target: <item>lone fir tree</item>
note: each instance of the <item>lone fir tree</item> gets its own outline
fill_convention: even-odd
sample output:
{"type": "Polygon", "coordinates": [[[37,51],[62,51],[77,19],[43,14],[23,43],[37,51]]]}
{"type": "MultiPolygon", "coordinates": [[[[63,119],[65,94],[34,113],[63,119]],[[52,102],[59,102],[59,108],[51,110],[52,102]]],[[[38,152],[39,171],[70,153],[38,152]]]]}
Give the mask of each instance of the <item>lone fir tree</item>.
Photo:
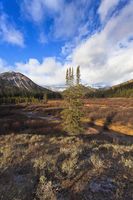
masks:
{"type": "MultiPolygon", "coordinates": [[[[74,75],[73,68],[69,68],[66,72],[66,77],[69,79],[66,79],[66,83],[68,86],[67,90],[64,93],[64,101],[65,101],[64,105],[64,109],[62,112],[62,123],[63,129],[69,133],[70,134],[78,134],[82,132],[83,130],[83,128],[81,122],[81,118],[83,115],[83,94],[81,88],[79,84],[80,80],[80,76],[77,83],[77,81],[76,80],[76,85],[74,85],[74,75]],[[67,75],[68,72],[68,77],[67,75]]],[[[80,73],[80,70],[79,71],[80,73]]]]}

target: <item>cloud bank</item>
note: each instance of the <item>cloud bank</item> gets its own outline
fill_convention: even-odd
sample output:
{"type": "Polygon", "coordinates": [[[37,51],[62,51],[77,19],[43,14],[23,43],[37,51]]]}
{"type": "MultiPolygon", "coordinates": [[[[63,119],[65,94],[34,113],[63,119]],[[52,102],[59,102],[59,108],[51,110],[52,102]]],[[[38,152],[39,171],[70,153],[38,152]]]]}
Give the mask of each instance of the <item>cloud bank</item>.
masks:
{"type": "MultiPolygon", "coordinates": [[[[30,77],[32,80],[41,85],[56,85],[65,83],[65,72],[66,68],[72,66],[75,68],[79,65],[81,66],[81,77],[83,83],[92,84],[104,83],[113,85],[133,78],[133,24],[133,1],[131,0],[116,13],[111,15],[112,10],[116,8],[120,2],[120,0],[110,1],[106,0],[102,0],[101,3],[95,11],[100,20],[102,29],[96,29],[91,35],[89,29],[95,23],[91,17],[94,10],[92,9],[88,10],[91,1],[83,0],[82,3],[78,1],[69,3],[69,4],[62,0],[56,1],[58,0],[30,0],[32,1],[24,0],[23,3],[23,8],[26,12],[27,17],[35,23],[39,24],[45,21],[45,17],[50,13],[51,18],[54,20],[51,29],[55,38],[66,38],[73,37],[73,40],[68,40],[61,48],[61,55],[66,56],[62,62],[56,57],[45,57],[41,62],[35,58],[31,58],[26,62],[17,62],[14,66],[15,71],[19,71],[30,77]],[[89,13],[88,18],[84,21],[87,10],[89,13]],[[85,9],[84,5],[89,5],[85,9]],[[78,34],[74,34],[76,30],[78,34]]],[[[45,36],[42,34],[42,42],[45,42],[45,36]]],[[[2,60],[0,66],[4,65],[2,60]]]]}
{"type": "Polygon", "coordinates": [[[16,71],[22,72],[22,73],[26,75],[40,85],[53,85],[60,84],[64,83],[65,78],[65,74],[66,66],[61,64],[61,63],[56,60],[56,58],[52,57],[47,58],[43,59],[42,63],[40,63],[37,59],[33,58],[29,59],[30,60],[26,63],[16,63],[16,71]]]}

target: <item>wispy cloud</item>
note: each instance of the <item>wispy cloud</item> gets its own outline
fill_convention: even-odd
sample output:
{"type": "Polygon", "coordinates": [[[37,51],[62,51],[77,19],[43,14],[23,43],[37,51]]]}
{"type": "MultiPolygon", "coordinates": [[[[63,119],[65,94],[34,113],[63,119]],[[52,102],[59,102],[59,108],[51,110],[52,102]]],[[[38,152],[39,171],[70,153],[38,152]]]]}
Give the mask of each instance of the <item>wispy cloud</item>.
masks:
{"type": "Polygon", "coordinates": [[[98,10],[98,12],[100,15],[101,20],[104,21],[105,19],[108,15],[113,9],[114,7],[115,9],[115,6],[121,1],[119,0],[109,0],[111,1],[107,0],[102,0],[101,4],[98,10]]]}
{"type": "Polygon", "coordinates": [[[84,23],[85,19],[89,19],[89,14],[90,10],[89,9],[90,3],[91,1],[84,0],[80,1],[76,1],[56,0],[33,0],[27,1],[29,0],[24,0],[22,4],[22,8],[23,14],[34,22],[39,25],[48,19],[52,19],[51,22],[50,27],[51,33],[50,33],[53,38],[53,35],[55,39],[62,39],[66,40],[71,38],[78,34],[79,31],[84,23]]]}
{"type": "Polygon", "coordinates": [[[48,42],[47,39],[47,38],[43,32],[41,32],[39,38],[39,42],[42,44],[46,44],[48,42]]]}
{"type": "Polygon", "coordinates": [[[22,33],[17,29],[14,26],[14,25],[9,22],[9,20],[8,16],[4,13],[3,13],[1,14],[0,15],[0,39],[5,42],[15,45],[17,45],[23,47],[24,47],[24,37],[22,33]]]}
{"type": "MultiPolygon", "coordinates": [[[[88,39],[83,40],[81,39],[80,43],[74,48],[72,53],[68,55],[70,64],[70,66],[75,66],[80,65],[82,73],[82,81],[91,84],[103,82],[110,84],[115,84],[130,79],[133,75],[133,61],[132,57],[133,51],[133,41],[128,40],[133,34],[133,26],[131,25],[133,20],[133,15],[132,10],[133,6],[133,2],[131,2],[124,7],[118,15],[111,18],[110,19],[103,30],[94,34],[93,36],[89,36],[88,39]]],[[[53,65],[57,67],[57,69],[63,68],[69,63],[65,63],[63,67],[59,63],[53,65]]],[[[66,51],[69,50],[69,46],[66,46],[66,51]]],[[[52,77],[49,73],[50,80],[52,80],[53,75],[52,77]]],[[[58,83],[58,79],[55,78],[55,82],[58,83]]],[[[63,71],[61,71],[62,75],[59,77],[63,77],[63,71]]],[[[59,80],[63,82],[63,79],[59,80]]],[[[54,76],[57,77],[59,76],[54,76]]]]}
{"type": "MultiPolygon", "coordinates": [[[[30,17],[37,23],[40,23],[45,17],[46,12],[52,12],[50,16],[53,20],[52,29],[55,38],[59,39],[64,37],[67,38],[65,43],[61,48],[61,59],[64,60],[63,64],[55,57],[44,58],[42,62],[40,62],[35,58],[31,58],[26,62],[19,62],[15,64],[14,68],[28,76],[40,85],[44,85],[63,84],[65,81],[65,73],[66,67],[81,65],[82,79],[83,83],[95,84],[103,82],[112,85],[133,78],[133,39],[133,28],[132,24],[133,20],[133,14],[132,10],[133,6],[133,1],[129,2],[120,9],[116,9],[120,1],[108,1],[108,5],[106,0],[101,1],[101,5],[98,7],[88,9],[91,1],[83,0],[82,3],[78,1],[67,3],[62,0],[54,2],[52,6],[51,1],[40,0],[36,1],[35,0],[27,1],[25,0],[25,3],[41,3],[42,7],[38,7],[40,10],[40,18],[36,18],[36,11],[34,17],[31,9],[30,17]],[[101,27],[99,28],[92,16],[96,17],[101,16],[101,27]],[[113,8],[116,12],[111,17],[107,17],[113,8]],[[106,25],[104,22],[106,17],[106,25]],[[91,28],[94,24],[95,28],[91,28]],[[86,4],[86,7],[82,6],[86,4]],[[83,13],[83,7],[85,8],[83,13]]],[[[44,34],[42,32],[42,43],[46,39],[44,34]]],[[[37,11],[37,15],[39,15],[39,11],[37,11]]]]}
{"type": "Polygon", "coordinates": [[[24,14],[25,15],[33,20],[34,22],[39,23],[44,19],[45,15],[47,15],[47,13],[57,12],[60,8],[61,4],[62,4],[63,0],[23,0],[22,5],[22,10],[24,14]]]}
{"type": "Polygon", "coordinates": [[[125,80],[131,77],[131,73],[133,76],[133,62],[132,58],[133,50],[133,42],[128,40],[133,34],[133,26],[131,25],[133,20],[133,14],[132,10],[133,6],[133,2],[131,2],[126,6],[125,6],[121,12],[116,16],[112,17],[105,27],[101,32],[98,32],[90,38],[84,41],[74,49],[72,56],[72,63],[75,65],[81,65],[83,73],[83,80],[90,83],[96,83],[105,81],[111,84],[125,80]],[[122,46],[126,46],[123,49],[122,46]]]}

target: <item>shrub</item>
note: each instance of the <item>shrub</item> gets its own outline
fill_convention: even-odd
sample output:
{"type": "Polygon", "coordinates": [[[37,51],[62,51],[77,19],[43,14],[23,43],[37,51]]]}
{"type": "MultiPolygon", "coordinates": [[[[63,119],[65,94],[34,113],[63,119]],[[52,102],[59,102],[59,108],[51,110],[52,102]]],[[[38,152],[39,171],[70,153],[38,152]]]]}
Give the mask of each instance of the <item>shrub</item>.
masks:
{"type": "Polygon", "coordinates": [[[127,159],[122,156],[121,162],[124,166],[130,168],[128,169],[133,169],[133,159],[127,158],[127,159]]]}
{"type": "Polygon", "coordinates": [[[45,176],[41,176],[39,180],[39,182],[36,193],[36,198],[35,200],[39,199],[40,200],[56,200],[56,197],[53,190],[52,186],[52,182],[50,181],[47,182],[46,178],[45,176]]]}
{"type": "Polygon", "coordinates": [[[90,158],[90,160],[93,165],[96,169],[102,169],[104,166],[104,161],[102,161],[102,159],[97,155],[93,153],[90,158]]]}

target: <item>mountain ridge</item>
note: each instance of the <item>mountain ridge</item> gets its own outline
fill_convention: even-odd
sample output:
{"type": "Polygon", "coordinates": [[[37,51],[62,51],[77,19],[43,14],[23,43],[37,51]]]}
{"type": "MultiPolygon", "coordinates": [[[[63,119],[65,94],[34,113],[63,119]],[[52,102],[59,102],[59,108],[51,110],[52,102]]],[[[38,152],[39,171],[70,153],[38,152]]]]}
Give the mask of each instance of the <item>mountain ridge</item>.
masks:
{"type": "MultiPolygon", "coordinates": [[[[61,92],[62,94],[64,88],[65,90],[66,88],[66,86],[65,86],[60,89],[60,86],[56,91],[50,90],[54,88],[45,86],[45,87],[40,86],[32,81],[31,79],[19,72],[10,71],[8,72],[0,73],[0,96],[11,96],[32,95],[39,94],[41,93],[42,95],[46,93],[52,95],[61,92]]],[[[86,97],[129,97],[133,97],[133,79],[107,88],[98,88],[98,89],[93,87],[82,85],[81,86],[82,89],[86,97]]]]}
{"type": "Polygon", "coordinates": [[[115,85],[108,88],[104,88],[96,89],[96,91],[91,93],[92,94],[87,93],[86,96],[86,97],[90,98],[88,97],[103,97],[107,98],[114,97],[133,97],[133,79],[130,80],[116,85],[115,85]]]}
{"type": "Polygon", "coordinates": [[[1,96],[3,94],[9,93],[15,95],[13,94],[22,93],[52,93],[52,91],[46,88],[44,88],[38,85],[31,80],[31,79],[24,75],[19,72],[18,72],[10,71],[12,72],[8,72],[0,73],[0,92],[1,96]]]}

